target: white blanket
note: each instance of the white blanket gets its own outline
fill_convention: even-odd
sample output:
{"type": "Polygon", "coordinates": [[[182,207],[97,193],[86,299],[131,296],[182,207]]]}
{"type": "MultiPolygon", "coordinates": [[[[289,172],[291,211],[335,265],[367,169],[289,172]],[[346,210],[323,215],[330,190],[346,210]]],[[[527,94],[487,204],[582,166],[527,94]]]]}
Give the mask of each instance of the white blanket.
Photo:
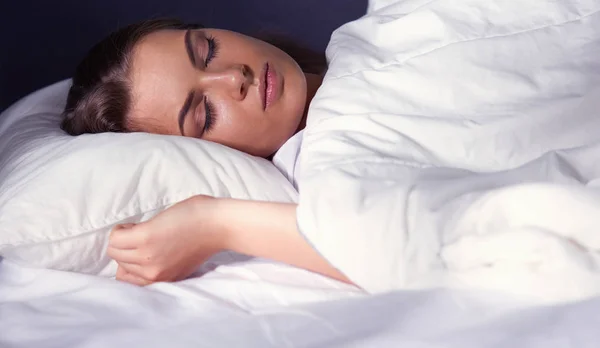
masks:
{"type": "Polygon", "coordinates": [[[302,233],[329,261],[367,291],[378,292],[394,289],[416,289],[437,287],[498,289],[543,302],[558,302],[584,298],[600,293],[600,110],[600,0],[415,0],[393,1],[371,1],[368,15],[335,31],[327,52],[331,64],[323,85],[312,104],[301,154],[300,197],[297,222],[302,233]]]}
{"type": "Polygon", "coordinates": [[[562,307],[520,309],[512,302],[492,294],[442,291],[400,292],[370,297],[362,296],[343,286],[336,287],[326,280],[304,272],[254,260],[219,268],[202,278],[196,278],[177,283],[159,284],[141,288],[112,280],[75,273],[18,267],[0,261],[0,347],[23,348],[129,348],[133,347],[158,348],[208,347],[247,348],[315,347],[340,348],[357,347],[394,348],[411,347],[478,348],[485,347],[506,348],[562,348],[566,346],[581,348],[597,348],[600,337],[597,330],[600,299],[562,307]]]}

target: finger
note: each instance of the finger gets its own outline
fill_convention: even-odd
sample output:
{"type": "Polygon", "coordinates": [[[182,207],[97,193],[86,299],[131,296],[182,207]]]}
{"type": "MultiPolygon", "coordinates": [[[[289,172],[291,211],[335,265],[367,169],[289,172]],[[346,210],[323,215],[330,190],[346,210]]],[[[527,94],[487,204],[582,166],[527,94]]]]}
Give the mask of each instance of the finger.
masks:
{"type": "Polygon", "coordinates": [[[116,274],[116,280],[120,280],[120,282],[123,278],[127,273],[127,272],[123,267],[119,266],[118,266],[116,274]]]}
{"type": "Polygon", "coordinates": [[[118,263],[126,272],[134,275],[145,280],[149,281],[149,283],[164,281],[175,281],[179,279],[176,274],[169,275],[169,273],[159,267],[153,266],[143,266],[138,264],[128,263],[118,263]]]}
{"type": "Polygon", "coordinates": [[[114,248],[121,249],[133,249],[140,245],[140,237],[135,228],[138,225],[130,224],[125,225],[117,225],[111,232],[109,238],[109,245],[114,248]]]}
{"type": "Polygon", "coordinates": [[[151,284],[151,281],[149,281],[134,274],[126,272],[127,271],[121,271],[121,273],[117,279],[117,280],[121,281],[140,286],[143,286],[151,284]]]}
{"type": "Polygon", "coordinates": [[[147,273],[146,268],[138,264],[132,263],[123,262],[119,262],[119,267],[123,269],[126,273],[129,273],[141,278],[142,278],[146,279],[151,277],[146,277],[147,273]]]}
{"type": "Polygon", "coordinates": [[[116,261],[120,263],[125,263],[140,264],[145,260],[140,256],[140,252],[136,249],[119,249],[109,245],[106,252],[109,257],[116,261]]]}

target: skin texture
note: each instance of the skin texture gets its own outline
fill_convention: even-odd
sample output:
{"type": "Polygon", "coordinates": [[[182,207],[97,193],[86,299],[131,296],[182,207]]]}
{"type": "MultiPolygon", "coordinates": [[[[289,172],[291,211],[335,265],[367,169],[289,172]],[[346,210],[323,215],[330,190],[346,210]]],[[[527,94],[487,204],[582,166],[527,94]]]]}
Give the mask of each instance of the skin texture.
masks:
{"type": "Polygon", "coordinates": [[[306,107],[321,81],[313,76],[307,77],[293,59],[281,50],[265,42],[234,32],[216,29],[203,29],[188,32],[194,64],[186,48],[186,31],[166,30],[150,34],[137,44],[133,51],[130,72],[132,92],[132,109],[128,118],[136,130],[153,133],[191,136],[219,143],[256,156],[267,157],[275,152],[302,127],[306,107]],[[278,92],[274,102],[265,109],[260,89],[265,87],[261,82],[267,65],[279,75],[278,92]],[[178,116],[191,91],[195,93],[183,125],[183,135],[180,130],[178,116]],[[210,130],[204,130],[208,120],[210,130]],[[209,106],[208,118],[206,107],[207,101],[209,106]]]}

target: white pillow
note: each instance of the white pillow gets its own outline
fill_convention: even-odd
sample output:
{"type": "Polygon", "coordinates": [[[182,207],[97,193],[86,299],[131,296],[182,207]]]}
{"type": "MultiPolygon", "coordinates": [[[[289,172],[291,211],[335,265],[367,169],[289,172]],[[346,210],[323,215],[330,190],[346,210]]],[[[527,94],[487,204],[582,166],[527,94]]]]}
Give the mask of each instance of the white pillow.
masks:
{"type": "Polygon", "coordinates": [[[58,128],[70,81],[66,80],[45,88],[23,99],[0,115],[0,257],[23,265],[103,275],[114,275],[114,265],[105,254],[108,233],[116,223],[145,221],[175,203],[197,194],[246,199],[288,202],[297,200],[297,192],[278,170],[269,162],[217,144],[184,137],[143,134],[100,134],[71,137],[58,128]]]}

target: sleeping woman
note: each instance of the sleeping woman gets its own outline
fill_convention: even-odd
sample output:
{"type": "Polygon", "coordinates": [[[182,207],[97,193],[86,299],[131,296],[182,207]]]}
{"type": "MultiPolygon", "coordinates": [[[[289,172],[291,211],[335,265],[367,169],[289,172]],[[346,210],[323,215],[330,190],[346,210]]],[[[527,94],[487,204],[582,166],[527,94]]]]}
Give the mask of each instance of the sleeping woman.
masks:
{"type": "MultiPolygon", "coordinates": [[[[174,20],[161,19],[134,24],[115,32],[93,47],[77,68],[68,97],[62,129],[72,135],[107,132],[141,132],[192,137],[218,143],[257,156],[268,158],[296,185],[295,168],[309,104],[321,84],[326,65],[324,56],[302,48],[282,42],[270,43],[230,31],[204,28],[174,20]]],[[[116,226],[112,231],[107,252],[118,264],[117,279],[140,285],[161,281],[176,281],[186,278],[213,254],[225,250],[276,260],[346,282],[351,282],[323,258],[310,246],[296,228],[296,204],[237,200],[204,196],[194,196],[173,206],[146,222],[116,226]]]]}

